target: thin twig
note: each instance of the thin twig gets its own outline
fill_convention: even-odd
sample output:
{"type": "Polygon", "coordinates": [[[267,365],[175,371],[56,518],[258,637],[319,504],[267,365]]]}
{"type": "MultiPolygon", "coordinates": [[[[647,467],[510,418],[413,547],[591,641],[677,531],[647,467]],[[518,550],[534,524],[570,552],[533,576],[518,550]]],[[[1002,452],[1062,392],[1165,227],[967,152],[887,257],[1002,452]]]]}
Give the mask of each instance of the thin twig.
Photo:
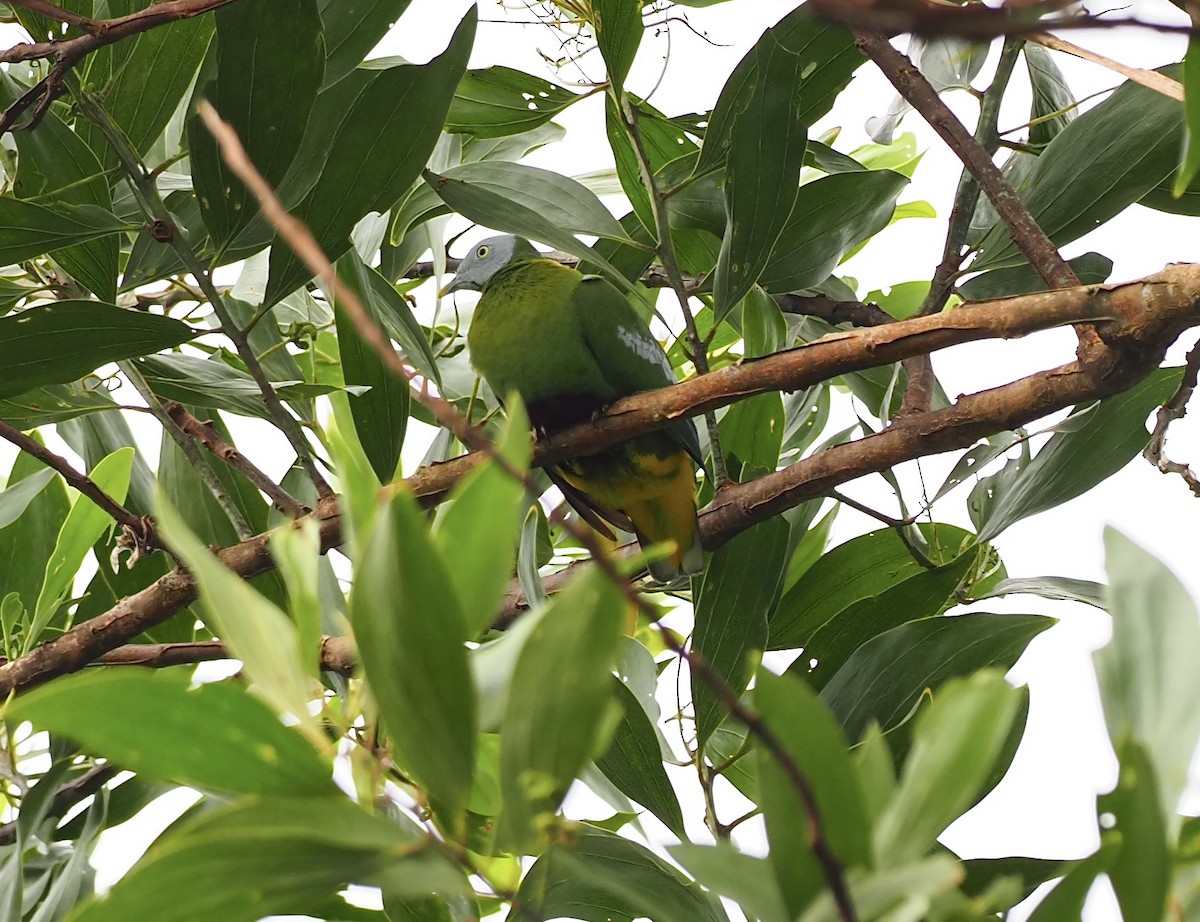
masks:
{"type": "Polygon", "coordinates": [[[143,211],[155,224],[175,251],[210,303],[224,333],[230,340],[261,392],[264,404],[272,420],[289,441],[301,466],[316,488],[319,496],[330,495],[333,491],[318,469],[313,451],[296,418],[285,408],[243,331],[238,325],[215,284],[209,272],[180,231],[160,195],[153,178],[101,104],[89,92],[81,91],[77,95],[82,112],[96,124],[117,154],[143,211]]]}
{"type": "MultiPolygon", "coordinates": [[[[742,721],[778,761],[806,807],[808,840],[823,870],[844,922],[855,922],[857,917],[850,899],[843,868],[826,840],[814,791],[794,759],[754,711],[745,705],[727,683],[695,651],[687,649],[660,620],[661,614],[630,584],[592,531],[573,520],[560,515],[558,523],[589,551],[597,567],[637,609],[658,627],[661,638],[717,696],[728,712],[742,721]]],[[[363,336],[388,366],[411,381],[416,375],[405,367],[381,330],[350,288],[344,285],[306,226],[284,209],[276,194],[250,161],[235,132],[207,101],[201,101],[197,111],[216,141],[228,166],[256,196],[263,213],[304,264],[327,284],[363,336]]],[[[514,468],[480,431],[470,426],[452,405],[422,388],[416,397],[468,447],[476,447],[505,474],[522,483],[527,491],[536,496],[538,491],[527,474],[514,468]]]]}
{"type": "Polygon", "coordinates": [[[199,420],[181,404],[174,400],[162,399],[161,404],[166,413],[174,420],[181,430],[193,438],[211,453],[232,468],[240,472],[257,488],[269,497],[276,508],[293,519],[301,517],[311,511],[259,469],[234,446],[224,440],[210,422],[199,420]]]}
{"type": "Polygon", "coordinates": [[[1195,495],[1200,498],[1200,479],[1187,464],[1170,460],[1164,453],[1167,431],[1172,422],[1183,418],[1187,411],[1187,404],[1195,390],[1200,372],[1200,341],[1188,352],[1184,373],[1179,386],[1166,403],[1161,406],[1157,414],[1155,426],[1149,442],[1142,455],[1162,472],[1179,474],[1195,495]]]}

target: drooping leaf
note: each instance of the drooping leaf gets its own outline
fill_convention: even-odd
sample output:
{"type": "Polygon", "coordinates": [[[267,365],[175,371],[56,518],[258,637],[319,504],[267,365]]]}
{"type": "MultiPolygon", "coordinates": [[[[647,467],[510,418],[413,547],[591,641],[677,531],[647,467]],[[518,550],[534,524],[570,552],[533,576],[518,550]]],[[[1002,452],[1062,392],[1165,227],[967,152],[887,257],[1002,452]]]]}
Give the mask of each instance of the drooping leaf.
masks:
{"type": "Polygon", "coordinates": [[[174,672],[125,668],[79,673],[41,687],[20,698],[8,712],[14,720],[31,720],[37,728],[63,734],[139,775],[227,793],[311,796],[334,794],[330,765],[296,730],[285,727],[267,707],[235,684],[213,683],[191,687],[187,677],[174,672]],[[122,720],[95,720],[97,712],[122,715],[122,720]],[[156,729],[151,737],[144,732],[149,725],[156,729]]]}
{"type": "Polygon", "coordinates": [[[522,648],[513,675],[503,723],[500,770],[504,812],[501,818],[500,840],[521,849],[536,840],[535,821],[540,815],[556,810],[571,781],[577,776],[598,743],[597,735],[612,692],[610,671],[616,652],[623,612],[622,596],[597,568],[582,573],[554,598],[522,648]]]}
{"type": "MultiPolygon", "coordinates": [[[[273,0],[246,0],[219,8],[215,14],[217,42],[216,76],[202,92],[237,134],[251,162],[270,186],[278,186],[295,156],[324,74],[324,40],[317,0],[298,0],[282,18],[273,0]]],[[[192,176],[200,209],[216,249],[220,252],[257,213],[257,200],[227,166],[211,134],[197,115],[188,122],[188,139],[192,176]]]]}
{"type": "Polygon", "coordinates": [[[542,125],[581,97],[545,79],[503,66],[493,66],[488,68],[467,71],[459,83],[449,110],[445,131],[467,134],[479,138],[507,137],[529,131],[542,125]]]}
{"type": "MultiPolygon", "coordinates": [[[[473,6],[465,15],[445,51],[425,65],[398,65],[374,72],[362,87],[342,81],[331,89],[336,97],[349,96],[352,107],[336,120],[336,114],[320,109],[331,122],[323,158],[313,153],[313,164],[322,164],[314,182],[292,211],[307,225],[330,258],[337,259],[350,247],[349,233],[368,211],[385,212],[410,188],[435,145],[456,86],[462,76],[475,34],[476,14],[473,6]]],[[[276,303],[310,276],[282,239],[272,245],[270,277],[264,301],[267,306],[276,303]]],[[[290,171],[299,175],[307,170],[302,150],[290,171]]]]}
{"type": "Polygon", "coordinates": [[[1022,49],[1033,91],[1030,115],[1029,143],[1038,146],[1047,144],[1072,121],[1077,117],[1076,100],[1062,73],[1050,52],[1045,47],[1033,42],[1027,42],[1022,49]]]}
{"type": "Polygon", "coordinates": [[[975,597],[975,601],[1012,594],[1026,593],[1049,599],[1078,601],[1106,610],[1108,605],[1107,588],[1104,584],[1093,581],[1064,577],[1045,576],[1039,577],[1005,579],[994,586],[987,592],[975,597]]]}
{"type": "Polygon", "coordinates": [[[21,452],[15,458],[0,499],[7,524],[0,529],[0,586],[4,586],[4,596],[15,592],[28,612],[34,608],[45,563],[52,553],[58,533],[70,509],[66,489],[61,480],[55,480],[48,469],[26,452],[21,452]]]}
{"type": "Polygon", "coordinates": [[[726,161],[725,188],[727,223],[714,277],[714,312],[720,319],[744,297],[769,263],[769,256],[787,223],[794,204],[808,133],[800,111],[801,56],[791,52],[768,32],[755,48],[757,53],[754,80],[747,100],[732,119],[729,150],[726,161]]]}
{"type": "Polygon", "coordinates": [[[450,829],[460,833],[473,768],[477,703],[467,661],[465,621],[460,601],[447,574],[445,559],[434,543],[413,496],[399,489],[388,504],[378,511],[373,529],[361,552],[361,560],[349,607],[359,654],[386,727],[394,740],[398,762],[428,789],[432,803],[450,829]]]}
{"type": "Polygon", "coordinates": [[[1200,41],[1193,37],[1190,41],[1183,65],[1185,131],[1183,137],[1183,145],[1172,191],[1177,198],[1187,191],[1200,168],[1200,41]]]}
{"type": "Polygon", "coordinates": [[[1167,900],[1172,878],[1172,855],[1168,838],[1179,822],[1169,823],[1161,796],[1164,790],[1158,780],[1152,755],[1148,746],[1127,735],[1116,746],[1120,767],[1117,789],[1098,800],[1097,809],[1113,818],[1112,828],[1102,830],[1102,838],[1119,838],[1119,848],[1105,868],[1116,895],[1123,920],[1150,922],[1168,917],[1167,900]]]}
{"type": "MultiPolygon", "coordinates": [[[[800,681],[758,670],[753,703],[807,785],[819,813],[823,838],[844,869],[871,865],[871,831],[858,775],[851,762],[847,741],[836,720],[820,699],[800,681]]],[[[825,886],[825,872],[812,846],[809,831],[812,820],[807,798],[797,788],[794,772],[782,764],[777,754],[760,741],[756,749],[761,807],[765,813],[771,863],[790,918],[795,918],[825,886]]]]}
{"type": "Polygon", "coordinates": [[[516,895],[516,901],[544,919],[572,918],[590,922],[632,922],[637,918],[650,918],[658,922],[726,922],[727,917],[717,902],[688,880],[674,867],[639,844],[595,826],[580,825],[571,829],[569,838],[548,848],[527,872],[516,895]]]}
{"type": "Polygon", "coordinates": [[[881,867],[895,867],[925,855],[945,828],[974,802],[1007,735],[1019,701],[1017,690],[1007,684],[1001,671],[991,670],[948,683],[934,696],[931,705],[917,717],[912,748],[894,796],[875,827],[874,854],[881,867]]]}
{"type": "Polygon", "coordinates": [[[793,209],[771,252],[770,259],[758,282],[771,292],[797,291],[818,284],[828,277],[847,253],[887,226],[892,216],[896,198],[908,183],[908,177],[889,170],[864,170],[830,175],[801,186],[793,209]]]}
{"type": "Polygon", "coordinates": [[[325,61],[323,86],[327,87],[339,81],[357,67],[380,40],[399,19],[412,0],[318,0],[325,43],[325,61]]]}
{"type": "Polygon", "coordinates": [[[1109,576],[1107,599],[1113,622],[1112,642],[1093,655],[1105,718],[1113,745],[1119,750],[1128,741],[1138,742],[1152,761],[1159,788],[1157,798],[1166,812],[1169,835],[1175,837],[1181,821],[1175,809],[1186,784],[1188,767],[1200,733],[1200,716],[1189,704],[1200,691],[1200,678],[1190,665],[1200,653],[1200,621],[1195,604],[1177,577],[1159,561],[1111,527],[1105,531],[1106,568],[1109,576]]]}
{"type": "MultiPolygon", "coordinates": [[[[927,79],[937,93],[955,89],[967,89],[983,67],[990,47],[990,43],[974,41],[954,35],[927,37],[915,35],[910,38],[906,52],[908,57],[927,79]]],[[[892,142],[895,129],[912,106],[904,96],[897,94],[884,115],[870,117],[866,123],[866,129],[872,140],[885,145],[892,142]]]]}
{"type": "MultiPolygon", "coordinates": [[[[55,475],[54,469],[43,468],[35,473],[30,474],[17,482],[13,482],[0,492],[0,530],[18,521],[55,475]]],[[[26,457],[22,454],[17,457],[26,457]]]]}
{"type": "MultiPolygon", "coordinates": [[[[778,599],[783,575],[789,531],[787,521],[775,515],[736,536],[714,553],[696,589],[693,648],[736,694],[744,693],[753,674],[757,658],[766,645],[768,623],[778,599]]],[[[691,678],[698,739],[701,745],[726,715],[719,698],[697,673],[691,678]]]]}
{"type": "Polygon", "coordinates": [[[853,653],[821,690],[821,697],[840,720],[849,739],[859,739],[873,720],[886,732],[904,722],[926,689],[936,689],[948,680],[991,666],[1011,668],[1032,638],[1053,625],[1054,619],[1031,615],[1001,615],[978,613],[958,616],[925,618],[896,627],[870,640],[853,653]]]}
{"type": "Polygon", "coordinates": [[[1144,423],[1151,412],[1170,396],[1179,381],[1180,369],[1161,367],[1128,390],[1100,401],[1080,424],[1055,432],[1030,463],[1021,464],[1002,482],[983,477],[972,492],[972,500],[982,505],[972,510],[981,542],[990,540],[1016,521],[1057,506],[1085,492],[1123,467],[1144,448],[1150,437],[1144,423]]]}

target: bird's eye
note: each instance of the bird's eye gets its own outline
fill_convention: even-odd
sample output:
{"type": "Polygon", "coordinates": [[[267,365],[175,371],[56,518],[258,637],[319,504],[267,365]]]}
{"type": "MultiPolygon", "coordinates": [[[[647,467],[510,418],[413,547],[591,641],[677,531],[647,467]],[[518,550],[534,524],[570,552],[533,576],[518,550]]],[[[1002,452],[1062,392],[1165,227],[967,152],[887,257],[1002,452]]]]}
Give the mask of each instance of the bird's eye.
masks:
{"type": "Polygon", "coordinates": [[[482,245],[477,248],[476,253],[477,258],[484,259],[489,255],[491,247],[487,245],[482,245]]]}

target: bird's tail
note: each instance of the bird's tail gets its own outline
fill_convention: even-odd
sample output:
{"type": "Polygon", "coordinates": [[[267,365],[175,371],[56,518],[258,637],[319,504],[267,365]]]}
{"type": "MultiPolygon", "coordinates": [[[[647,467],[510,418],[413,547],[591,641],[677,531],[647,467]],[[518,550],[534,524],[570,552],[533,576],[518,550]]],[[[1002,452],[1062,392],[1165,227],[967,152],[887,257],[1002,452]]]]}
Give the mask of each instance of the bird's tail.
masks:
{"type": "Polygon", "coordinates": [[[640,545],[646,545],[663,542],[674,542],[675,550],[666,557],[656,560],[649,565],[651,575],[660,582],[669,582],[681,576],[699,573],[704,567],[704,553],[701,545],[698,519],[695,501],[695,486],[690,463],[681,463],[675,476],[663,484],[662,490],[626,505],[623,510],[632,522],[640,545]]]}

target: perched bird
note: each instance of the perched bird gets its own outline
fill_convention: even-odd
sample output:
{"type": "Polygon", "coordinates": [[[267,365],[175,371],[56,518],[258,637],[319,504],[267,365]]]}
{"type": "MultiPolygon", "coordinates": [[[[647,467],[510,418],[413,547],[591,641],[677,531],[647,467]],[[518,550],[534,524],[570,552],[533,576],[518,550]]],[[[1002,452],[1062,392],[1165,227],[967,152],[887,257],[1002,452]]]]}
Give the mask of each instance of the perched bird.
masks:
{"type": "MultiPolygon", "coordinates": [[[[441,293],[463,290],[482,291],[467,337],[472,364],[499,398],[515,390],[524,402],[536,432],[550,433],[590,419],[622,396],[675,384],[676,378],[660,345],[623,295],[605,279],[587,275],[542,256],[527,240],[509,235],[488,238],[475,245],[441,293]]],[[[603,535],[615,537],[605,522],[635,534],[641,546],[673,540],[677,549],[650,565],[651,575],[663,582],[702,570],[703,552],[700,544],[692,459],[702,463],[696,430],[689,419],[665,429],[642,435],[593,455],[571,459],[547,471],[576,511],[603,535]]]]}

